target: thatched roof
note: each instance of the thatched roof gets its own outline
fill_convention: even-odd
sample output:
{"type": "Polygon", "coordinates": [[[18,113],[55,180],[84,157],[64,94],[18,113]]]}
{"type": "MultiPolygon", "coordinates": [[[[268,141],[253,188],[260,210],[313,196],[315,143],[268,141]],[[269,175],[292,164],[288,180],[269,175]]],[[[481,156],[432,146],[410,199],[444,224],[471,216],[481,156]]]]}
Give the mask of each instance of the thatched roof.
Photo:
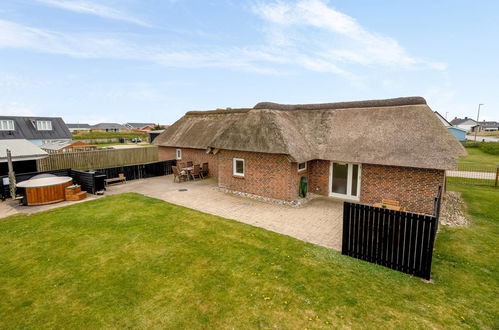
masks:
{"type": "Polygon", "coordinates": [[[154,143],[161,146],[192,148],[212,148],[283,154],[289,155],[296,161],[300,162],[315,159],[400,166],[443,169],[455,168],[456,158],[466,154],[464,148],[447,130],[421,97],[411,97],[383,100],[303,105],[283,105],[272,103],[259,103],[252,109],[237,109],[189,112],[162,134],[155,139],[154,143]]]}

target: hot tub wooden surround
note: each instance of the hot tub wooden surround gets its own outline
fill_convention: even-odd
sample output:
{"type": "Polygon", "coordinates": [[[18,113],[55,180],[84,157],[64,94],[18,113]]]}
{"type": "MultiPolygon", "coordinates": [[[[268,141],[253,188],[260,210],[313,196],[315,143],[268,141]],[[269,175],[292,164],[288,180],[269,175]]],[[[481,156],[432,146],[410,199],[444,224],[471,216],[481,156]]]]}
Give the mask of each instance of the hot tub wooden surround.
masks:
{"type": "Polygon", "coordinates": [[[60,202],[65,200],[65,188],[72,185],[72,177],[45,177],[47,178],[32,179],[20,182],[16,187],[24,188],[27,205],[41,205],[60,202]]]}

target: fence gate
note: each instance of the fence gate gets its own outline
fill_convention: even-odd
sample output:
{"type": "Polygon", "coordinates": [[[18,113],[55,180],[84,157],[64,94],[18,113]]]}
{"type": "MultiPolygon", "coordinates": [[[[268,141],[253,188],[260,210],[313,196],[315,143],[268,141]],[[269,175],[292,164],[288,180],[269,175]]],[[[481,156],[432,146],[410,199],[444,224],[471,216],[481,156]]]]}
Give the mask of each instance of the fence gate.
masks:
{"type": "MultiPolygon", "coordinates": [[[[429,280],[430,276],[433,248],[438,222],[438,209],[434,216],[392,210],[354,203],[344,202],[343,225],[342,254],[380,265],[429,280]]],[[[438,200],[435,205],[440,205],[438,200]]]]}

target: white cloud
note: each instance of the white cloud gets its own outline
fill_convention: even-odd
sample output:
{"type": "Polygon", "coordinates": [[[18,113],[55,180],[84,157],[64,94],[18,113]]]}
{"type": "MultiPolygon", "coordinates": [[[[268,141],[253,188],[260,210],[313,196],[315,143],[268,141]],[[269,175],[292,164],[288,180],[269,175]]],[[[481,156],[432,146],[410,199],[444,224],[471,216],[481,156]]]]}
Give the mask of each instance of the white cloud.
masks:
{"type": "Polygon", "coordinates": [[[0,115],[7,116],[35,116],[35,115],[34,111],[27,106],[26,105],[15,102],[10,102],[6,104],[0,104],[0,115]]]}
{"type": "Polygon", "coordinates": [[[441,70],[445,69],[445,64],[421,60],[409,55],[397,41],[392,38],[371,32],[362,27],[355,19],[328,6],[326,1],[316,0],[302,0],[292,3],[277,1],[269,3],[259,3],[253,8],[255,13],[270,25],[266,29],[269,42],[273,44],[294,48],[298,53],[305,54],[313,58],[321,58],[322,62],[337,63],[351,63],[365,66],[376,65],[395,67],[416,68],[420,67],[441,70]]]}
{"type": "Polygon", "coordinates": [[[276,73],[277,71],[265,64],[271,62],[285,62],[285,60],[270,53],[260,50],[252,50],[248,48],[220,48],[181,50],[170,49],[166,47],[139,44],[114,38],[96,37],[87,35],[69,34],[50,31],[29,27],[8,21],[0,20],[0,48],[15,48],[28,49],[44,53],[65,55],[80,58],[96,58],[133,60],[154,62],[165,66],[187,68],[212,67],[223,67],[252,72],[267,73],[276,73]]]}
{"type": "Polygon", "coordinates": [[[85,1],[53,0],[38,0],[38,2],[51,6],[71,11],[88,14],[111,19],[124,21],[132,23],[143,26],[150,27],[150,24],[143,21],[119,10],[89,1],[85,1]]]}
{"type": "MultiPolygon", "coordinates": [[[[125,39],[121,36],[106,36],[103,32],[96,35],[72,33],[64,33],[31,27],[0,19],[0,47],[28,49],[44,53],[65,55],[80,58],[115,59],[146,61],[170,67],[189,68],[215,67],[266,74],[292,74],[298,70],[306,70],[342,76],[357,85],[363,78],[353,73],[356,66],[376,66],[394,68],[443,70],[443,64],[420,60],[408,54],[394,39],[367,31],[353,18],[327,6],[326,2],[319,0],[300,0],[296,2],[286,3],[281,1],[257,4],[253,9],[256,14],[263,19],[266,24],[263,30],[267,40],[261,44],[237,47],[212,45],[184,47],[153,44],[133,37],[125,39]]],[[[85,1],[49,0],[37,0],[48,4],[117,19],[128,18],[115,10],[85,1]]]]}

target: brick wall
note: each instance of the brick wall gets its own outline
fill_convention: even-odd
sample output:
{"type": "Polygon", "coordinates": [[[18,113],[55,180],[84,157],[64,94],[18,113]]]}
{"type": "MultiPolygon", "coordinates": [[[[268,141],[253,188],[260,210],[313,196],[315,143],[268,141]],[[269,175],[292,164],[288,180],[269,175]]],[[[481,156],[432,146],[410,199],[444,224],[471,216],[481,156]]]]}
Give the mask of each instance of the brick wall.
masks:
{"type": "Polygon", "coordinates": [[[408,211],[429,214],[433,214],[434,200],[438,190],[438,186],[444,184],[445,172],[442,170],[389,166],[363,164],[361,178],[361,203],[371,204],[386,199],[398,200],[408,211]]]}
{"type": "MultiPolygon", "coordinates": [[[[196,149],[182,148],[182,160],[197,163],[209,162],[211,176],[218,177],[218,183],[221,188],[248,193],[271,198],[289,201],[297,199],[299,183],[302,176],[309,177],[308,192],[325,196],[329,195],[329,189],[330,162],[323,160],[314,160],[307,162],[307,167],[305,171],[298,172],[296,161],[291,163],[286,155],[224,150],[219,151],[218,155],[206,154],[205,149],[196,149]],[[241,158],[245,160],[245,177],[233,176],[233,158],[241,158]]],[[[397,200],[409,211],[429,214],[433,214],[433,204],[439,185],[443,185],[445,173],[441,170],[363,164],[361,170],[361,179],[360,202],[367,204],[379,203],[383,199],[397,200]]],[[[159,147],[160,160],[175,159],[175,148],[159,147]]]]}
{"type": "MultiPolygon", "coordinates": [[[[182,157],[181,161],[193,161],[194,164],[200,164],[207,162],[209,167],[209,172],[211,176],[218,177],[218,155],[208,154],[206,153],[206,149],[178,148],[182,150],[182,157]]],[[[176,148],[170,147],[159,147],[159,160],[167,160],[176,159],[176,148]]]]}
{"type": "Polygon", "coordinates": [[[222,150],[218,153],[219,175],[219,187],[231,190],[238,191],[281,200],[291,201],[298,198],[298,185],[299,177],[297,173],[296,163],[291,163],[286,155],[258,153],[252,152],[222,150]],[[245,174],[244,178],[233,176],[233,158],[241,158],[245,160],[245,174]]]}
{"type": "Polygon", "coordinates": [[[322,160],[313,160],[308,162],[309,174],[309,185],[308,192],[313,193],[318,195],[329,196],[329,185],[330,165],[330,161],[322,160]]]}

